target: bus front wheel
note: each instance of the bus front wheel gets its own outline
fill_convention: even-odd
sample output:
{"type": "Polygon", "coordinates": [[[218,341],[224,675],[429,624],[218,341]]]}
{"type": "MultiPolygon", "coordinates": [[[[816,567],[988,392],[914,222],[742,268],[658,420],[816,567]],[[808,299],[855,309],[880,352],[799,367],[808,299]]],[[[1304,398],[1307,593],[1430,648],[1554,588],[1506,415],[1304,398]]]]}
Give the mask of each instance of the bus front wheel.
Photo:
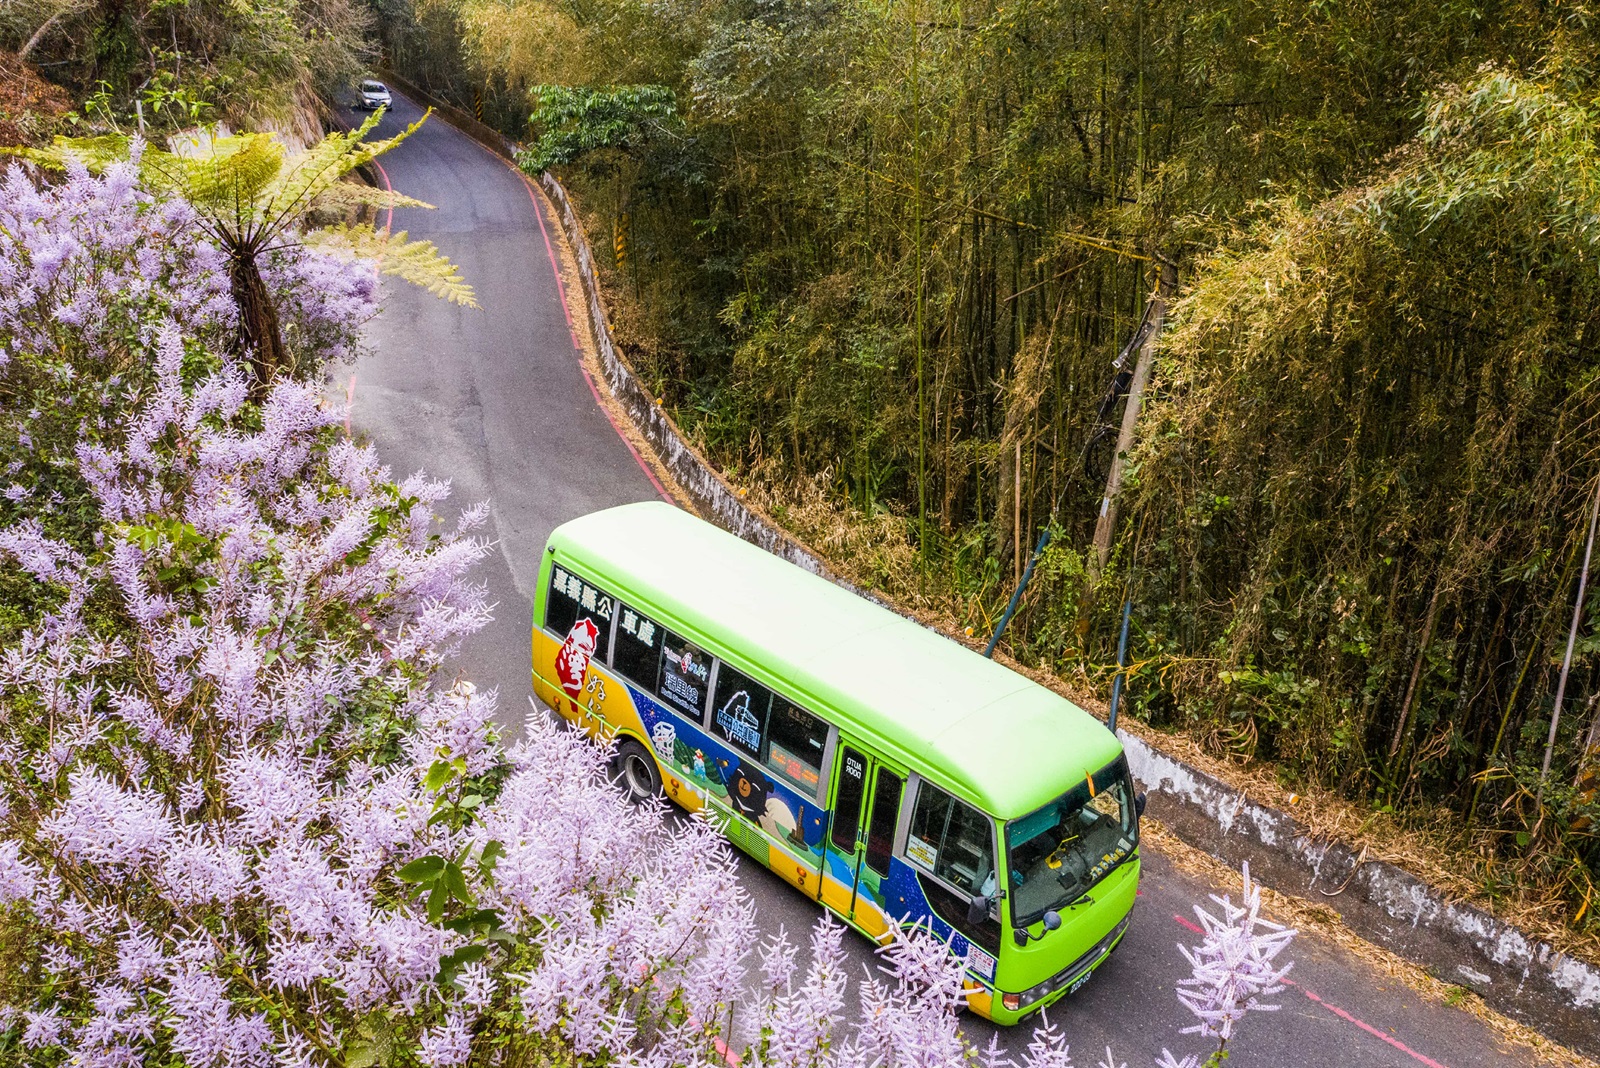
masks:
{"type": "Polygon", "coordinates": [[[631,800],[636,803],[661,795],[662,785],[658,767],[649,752],[638,742],[630,738],[624,738],[619,743],[612,764],[612,779],[628,793],[631,800]]]}

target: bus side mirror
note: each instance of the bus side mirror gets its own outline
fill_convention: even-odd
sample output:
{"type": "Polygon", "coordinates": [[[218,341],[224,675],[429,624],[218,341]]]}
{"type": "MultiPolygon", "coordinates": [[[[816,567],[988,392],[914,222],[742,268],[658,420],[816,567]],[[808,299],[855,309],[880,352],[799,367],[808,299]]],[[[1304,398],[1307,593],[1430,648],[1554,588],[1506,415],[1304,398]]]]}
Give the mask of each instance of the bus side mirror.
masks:
{"type": "Polygon", "coordinates": [[[991,904],[990,898],[983,895],[974,895],[970,900],[967,912],[967,922],[975,926],[988,921],[991,904]]]}
{"type": "Polygon", "coordinates": [[[1054,910],[1050,910],[1045,912],[1042,918],[1044,927],[1048,931],[1053,931],[1060,928],[1062,922],[1059,913],[1054,910]]]}
{"type": "Polygon", "coordinates": [[[1135,797],[1134,806],[1137,815],[1141,817],[1144,815],[1147,801],[1147,793],[1138,793],[1135,797]]]}

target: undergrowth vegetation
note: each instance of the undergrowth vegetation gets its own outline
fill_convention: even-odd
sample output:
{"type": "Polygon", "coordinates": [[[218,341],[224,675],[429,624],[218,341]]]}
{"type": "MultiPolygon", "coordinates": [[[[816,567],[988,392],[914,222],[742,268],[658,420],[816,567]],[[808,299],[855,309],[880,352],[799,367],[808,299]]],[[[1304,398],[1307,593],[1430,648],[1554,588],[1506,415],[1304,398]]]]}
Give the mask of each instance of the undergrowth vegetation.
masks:
{"type": "MultiPolygon", "coordinates": [[[[316,94],[344,90],[374,55],[367,36],[373,23],[373,6],[361,0],[255,0],[249,4],[204,0],[179,4],[152,0],[13,0],[0,8],[0,50],[15,53],[0,62],[0,79],[11,81],[26,61],[40,65],[85,108],[76,121],[114,124],[130,132],[169,131],[220,120],[235,129],[277,128],[306,145],[318,135],[316,94]]],[[[0,114],[0,144],[27,130],[8,130],[3,123],[19,116],[0,114]]],[[[13,102],[0,97],[0,109],[13,102]]]]}
{"type": "Polygon", "coordinates": [[[1233,760],[1271,760],[1285,784],[1318,787],[1444,833],[1493,897],[1521,895],[1578,930],[1600,931],[1600,648],[1586,603],[1560,717],[1554,701],[1582,563],[1589,500],[1600,474],[1594,449],[1597,16],[1586,3],[1315,5],[1204,0],[1174,4],[900,3],[421,0],[385,31],[430,84],[530,141],[528,167],[555,166],[580,195],[610,277],[620,333],[656,392],[713,459],[809,535],[851,550],[862,575],[985,636],[991,632],[1040,530],[1057,532],[1006,641],[1020,660],[1101,685],[1113,674],[1121,603],[1133,599],[1129,698],[1155,724],[1187,730],[1233,760]],[[1127,473],[1114,545],[1104,569],[1090,544],[1120,418],[1113,362],[1140,324],[1162,258],[1176,264],[1180,283],[1127,473]],[[419,27],[454,31],[435,46],[419,27]]]}

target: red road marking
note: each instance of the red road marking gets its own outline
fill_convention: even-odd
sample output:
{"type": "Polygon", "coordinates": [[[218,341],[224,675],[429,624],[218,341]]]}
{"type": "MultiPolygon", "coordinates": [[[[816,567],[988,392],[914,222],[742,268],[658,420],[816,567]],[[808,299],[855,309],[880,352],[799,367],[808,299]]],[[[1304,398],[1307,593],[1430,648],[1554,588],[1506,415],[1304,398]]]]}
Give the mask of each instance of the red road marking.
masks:
{"type": "Polygon", "coordinates": [[[573,322],[562,279],[537,196],[529,180],[521,170],[499,156],[494,156],[514,171],[523,182],[530,197],[539,225],[558,290],[561,305],[575,350],[582,354],[582,346],[573,322]]]}
{"type": "MultiPolygon", "coordinates": [[[[1325,1001],[1313,992],[1291,980],[1283,979],[1284,985],[1296,988],[1310,1000],[1326,1009],[1338,1017],[1352,1024],[1411,1057],[1428,1068],[1447,1068],[1441,1063],[1413,1050],[1400,1041],[1342,1009],[1325,1001]]],[[[1203,933],[1202,928],[1175,913],[1173,917],[1175,922],[1195,933],[1203,933]]]]}
{"type": "Polygon", "coordinates": [[[664,502],[677,506],[677,502],[669,493],[613,416],[608,408],[603,402],[598,389],[586,365],[580,359],[579,368],[594,397],[596,403],[609,422],[619,438],[627,448],[641,469],[646,475],[664,502]]]}
{"type": "Polygon", "coordinates": [[[1398,1040],[1352,1015],[1344,1010],[1326,1002],[1311,991],[1285,978],[1286,984],[1297,988],[1310,1000],[1322,1006],[1335,1015],[1374,1036],[1396,1049],[1405,1053],[1428,1068],[1445,1068],[1443,1064],[1413,1050],[1398,1040]]]}
{"type": "MultiPolygon", "coordinates": [[[[386,171],[375,157],[371,161],[378,171],[383,180],[386,190],[393,193],[393,186],[386,171]]],[[[393,207],[391,204],[386,210],[385,233],[392,232],[393,207]]]]}

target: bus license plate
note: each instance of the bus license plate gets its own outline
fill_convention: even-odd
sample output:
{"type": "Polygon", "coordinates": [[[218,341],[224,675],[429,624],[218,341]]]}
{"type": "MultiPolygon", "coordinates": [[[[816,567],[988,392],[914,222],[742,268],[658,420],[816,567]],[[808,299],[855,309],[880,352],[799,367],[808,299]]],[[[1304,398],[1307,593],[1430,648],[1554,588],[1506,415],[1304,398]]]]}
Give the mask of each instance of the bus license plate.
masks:
{"type": "Polygon", "coordinates": [[[1066,996],[1070,996],[1087,983],[1094,973],[1093,968],[1072,983],[1069,987],[1066,996]]]}

